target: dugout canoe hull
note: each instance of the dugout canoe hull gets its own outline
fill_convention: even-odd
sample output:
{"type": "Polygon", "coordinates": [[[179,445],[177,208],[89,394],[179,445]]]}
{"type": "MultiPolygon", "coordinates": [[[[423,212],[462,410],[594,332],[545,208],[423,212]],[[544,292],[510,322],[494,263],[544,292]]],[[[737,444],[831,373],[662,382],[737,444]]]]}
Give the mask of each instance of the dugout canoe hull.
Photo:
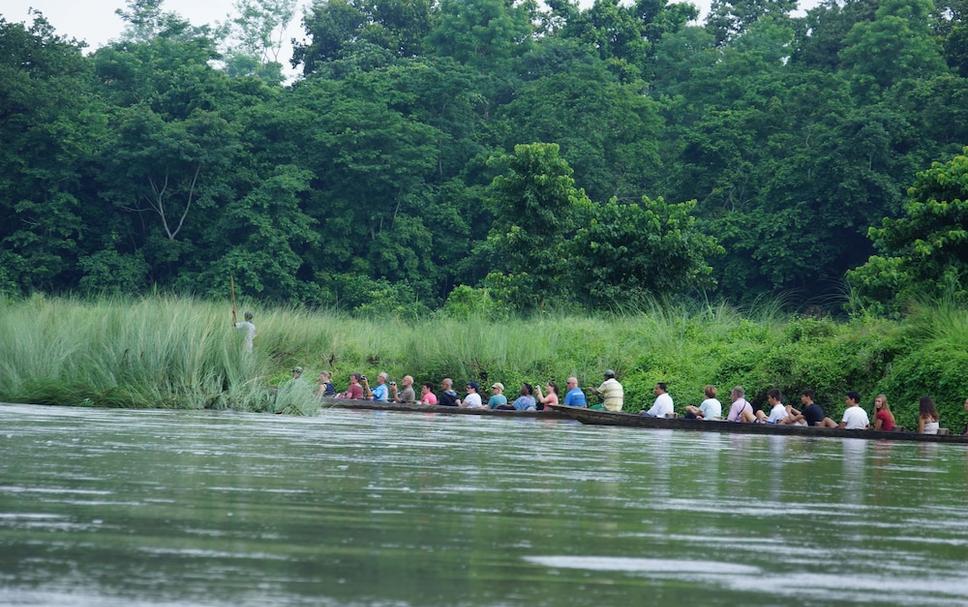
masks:
{"type": "Polygon", "coordinates": [[[584,424],[618,426],[652,429],[665,429],[712,432],[771,435],[786,435],[812,437],[847,438],[875,440],[968,444],[968,436],[947,434],[943,435],[920,434],[913,432],[890,432],[867,430],[847,430],[815,427],[709,421],[675,418],[652,418],[636,414],[604,411],[558,405],[551,405],[552,409],[561,414],[584,424]]]}
{"type": "Polygon", "coordinates": [[[477,409],[436,405],[428,405],[393,403],[375,401],[324,399],[323,408],[332,408],[358,410],[388,411],[406,413],[436,413],[448,415],[465,415],[510,418],[565,419],[569,417],[553,411],[517,411],[495,410],[487,408],[477,409]]]}

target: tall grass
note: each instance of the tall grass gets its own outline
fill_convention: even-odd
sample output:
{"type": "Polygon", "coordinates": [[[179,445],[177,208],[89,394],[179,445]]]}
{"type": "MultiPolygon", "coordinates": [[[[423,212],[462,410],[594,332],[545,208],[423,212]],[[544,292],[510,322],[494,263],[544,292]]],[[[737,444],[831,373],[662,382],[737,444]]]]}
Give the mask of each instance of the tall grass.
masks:
{"type": "Polygon", "coordinates": [[[911,425],[916,398],[922,393],[935,395],[951,428],[965,423],[960,404],[967,397],[963,373],[968,364],[968,312],[953,305],[922,307],[905,321],[869,320],[848,322],[784,316],[770,301],[743,311],[708,302],[686,307],[648,301],[636,308],[595,315],[553,314],[506,320],[435,318],[413,321],[355,318],[327,311],[252,306],[258,331],[254,354],[242,353],[242,336],[231,328],[227,304],[158,295],[139,299],[86,300],[38,297],[0,302],[0,398],[6,401],[127,407],[230,408],[255,411],[274,410],[305,413],[311,383],[320,370],[332,370],[340,387],[350,372],[412,374],[418,382],[452,377],[457,381],[503,382],[513,392],[522,381],[537,383],[577,375],[585,385],[597,385],[605,368],[615,368],[626,387],[628,408],[634,410],[651,401],[654,382],[667,381],[678,405],[700,401],[705,383],[719,384],[724,396],[730,385],[743,384],[757,402],[774,386],[794,397],[801,388],[815,388],[831,414],[837,415],[846,389],[859,389],[869,401],[877,391],[887,391],[903,424],[911,425]],[[286,384],[294,365],[304,366],[307,383],[286,384]]]}

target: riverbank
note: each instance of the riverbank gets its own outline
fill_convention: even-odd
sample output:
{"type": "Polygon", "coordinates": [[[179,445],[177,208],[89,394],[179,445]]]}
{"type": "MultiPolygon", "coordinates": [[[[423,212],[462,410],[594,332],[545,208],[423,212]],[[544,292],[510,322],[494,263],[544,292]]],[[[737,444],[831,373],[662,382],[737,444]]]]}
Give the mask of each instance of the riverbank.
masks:
{"type": "MultiPolygon", "coordinates": [[[[772,386],[793,397],[801,388],[813,387],[830,414],[841,410],[844,391],[860,390],[867,408],[877,392],[886,392],[901,424],[910,428],[916,423],[917,398],[926,393],[936,398],[944,426],[960,430],[967,420],[962,405],[968,393],[963,370],[968,368],[968,310],[940,307],[918,309],[902,321],[878,319],[842,321],[763,314],[748,317],[724,305],[691,311],[669,308],[624,315],[556,316],[504,320],[435,318],[415,321],[354,318],[334,313],[288,308],[253,308],[258,333],[254,355],[243,355],[240,335],[231,328],[227,305],[185,298],[155,297],[91,301],[38,297],[0,302],[0,400],[48,404],[168,408],[230,408],[247,411],[272,410],[275,389],[287,381],[291,367],[300,365],[311,382],[322,369],[333,370],[339,388],[353,370],[373,375],[384,369],[396,378],[410,372],[418,383],[450,376],[458,380],[501,381],[511,389],[522,381],[541,382],[577,374],[586,386],[598,383],[602,368],[615,368],[626,387],[628,411],[650,401],[653,383],[666,380],[679,408],[702,399],[702,385],[744,385],[757,403],[772,386]]],[[[298,400],[303,389],[286,390],[298,400]]]]}

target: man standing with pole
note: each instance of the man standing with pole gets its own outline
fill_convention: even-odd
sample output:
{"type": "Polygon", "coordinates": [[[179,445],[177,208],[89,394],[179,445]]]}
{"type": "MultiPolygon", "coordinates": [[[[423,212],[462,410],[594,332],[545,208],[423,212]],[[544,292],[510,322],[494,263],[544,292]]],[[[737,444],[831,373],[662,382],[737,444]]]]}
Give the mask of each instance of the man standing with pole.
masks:
{"type": "Polygon", "coordinates": [[[244,351],[249,353],[253,352],[253,344],[256,333],[256,327],[252,322],[253,316],[252,312],[244,312],[244,322],[238,322],[237,317],[237,312],[235,292],[234,277],[230,277],[230,285],[232,305],[232,319],[233,325],[236,329],[245,333],[244,351]]]}

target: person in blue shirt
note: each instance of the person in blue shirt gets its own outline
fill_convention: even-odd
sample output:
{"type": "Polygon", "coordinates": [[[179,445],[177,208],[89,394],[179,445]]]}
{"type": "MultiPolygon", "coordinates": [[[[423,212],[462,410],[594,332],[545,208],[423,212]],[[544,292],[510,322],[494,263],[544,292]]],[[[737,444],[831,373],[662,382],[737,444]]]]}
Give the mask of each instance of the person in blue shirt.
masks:
{"type": "Polygon", "coordinates": [[[388,375],[386,372],[381,372],[378,376],[377,381],[377,385],[371,390],[368,382],[365,378],[363,385],[365,389],[371,396],[371,400],[376,401],[387,402],[389,399],[389,389],[387,385],[388,375]]]}
{"type": "Polygon", "coordinates": [[[524,383],[522,386],[519,397],[514,401],[513,406],[515,410],[523,411],[536,410],[536,400],[533,395],[533,389],[532,385],[528,383],[524,383]]]}
{"type": "Polygon", "coordinates": [[[578,379],[575,377],[569,377],[567,380],[567,392],[565,396],[563,404],[566,406],[579,407],[587,407],[587,402],[585,394],[578,386],[578,379]]]}

